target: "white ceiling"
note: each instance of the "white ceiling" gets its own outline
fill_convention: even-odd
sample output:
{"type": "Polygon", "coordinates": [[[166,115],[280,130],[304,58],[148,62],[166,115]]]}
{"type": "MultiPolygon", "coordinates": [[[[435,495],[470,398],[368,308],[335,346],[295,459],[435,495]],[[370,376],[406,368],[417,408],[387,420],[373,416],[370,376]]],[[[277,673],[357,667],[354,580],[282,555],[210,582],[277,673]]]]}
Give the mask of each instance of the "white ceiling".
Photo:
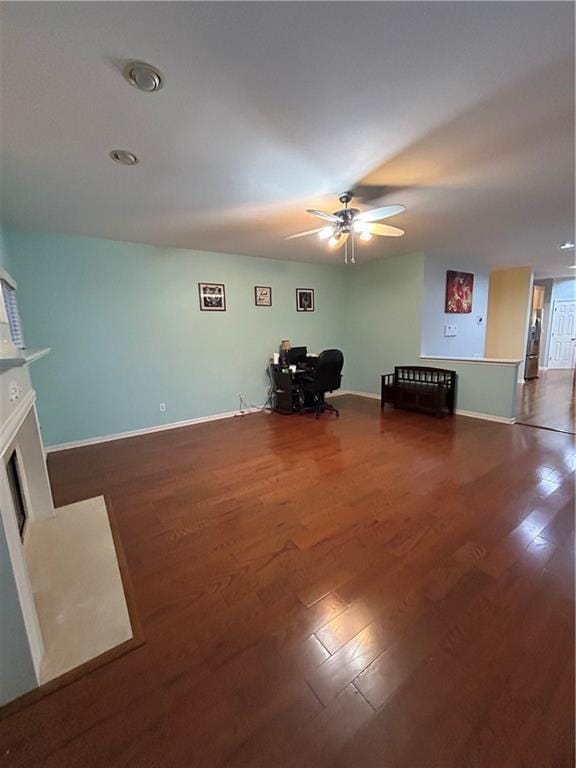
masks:
{"type": "Polygon", "coordinates": [[[8,2],[2,6],[2,110],[1,159],[3,219],[6,225],[164,245],[292,259],[340,261],[315,238],[285,242],[285,235],[317,225],[303,208],[337,209],[337,194],[350,187],[362,193],[360,208],[378,203],[403,203],[409,210],[388,222],[407,229],[404,239],[377,239],[363,249],[363,259],[422,249],[484,259],[490,265],[531,264],[547,275],[566,271],[574,255],[556,247],[573,236],[574,190],[574,6],[570,3],[416,3],[184,3],[30,3],[8,2]],[[127,59],[143,59],[159,67],[167,79],[164,90],[145,95],[123,81],[120,70],[127,59]],[[132,169],[116,165],[107,156],[113,148],[129,148],[142,159],[132,169]]]}

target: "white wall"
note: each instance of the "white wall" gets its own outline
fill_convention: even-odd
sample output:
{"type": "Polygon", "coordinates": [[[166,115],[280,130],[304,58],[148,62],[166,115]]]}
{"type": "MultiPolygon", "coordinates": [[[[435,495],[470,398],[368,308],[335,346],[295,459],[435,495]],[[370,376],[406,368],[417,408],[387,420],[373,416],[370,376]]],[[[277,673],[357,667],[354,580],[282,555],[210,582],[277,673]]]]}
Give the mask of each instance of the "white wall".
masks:
{"type": "Polygon", "coordinates": [[[423,355],[438,355],[450,357],[480,357],[484,355],[486,317],[487,313],[489,274],[487,268],[462,257],[452,257],[431,253],[426,255],[425,263],[422,314],[422,344],[421,349],[423,355]],[[474,276],[473,302],[471,314],[445,314],[446,272],[449,270],[471,272],[474,276]],[[444,337],[444,325],[456,325],[457,336],[444,337]]]}
{"type": "Polygon", "coordinates": [[[552,292],[552,301],[557,300],[576,300],[576,278],[556,278],[553,283],[552,292]]]}

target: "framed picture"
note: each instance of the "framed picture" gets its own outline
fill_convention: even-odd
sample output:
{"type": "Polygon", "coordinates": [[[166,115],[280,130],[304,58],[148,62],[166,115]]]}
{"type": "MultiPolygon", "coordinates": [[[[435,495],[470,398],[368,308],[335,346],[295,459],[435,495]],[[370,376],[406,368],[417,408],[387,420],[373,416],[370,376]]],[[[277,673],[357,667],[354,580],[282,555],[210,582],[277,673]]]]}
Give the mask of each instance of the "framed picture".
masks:
{"type": "Polygon", "coordinates": [[[296,291],[296,307],[298,312],[314,312],[314,289],[302,288],[298,288],[296,291]]]}
{"type": "Polygon", "coordinates": [[[225,284],[203,283],[198,283],[200,307],[201,311],[226,311],[225,288],[225,284]]]}
{"type": "Polygon", "coordinates": [[[447,270],[446,287],[445,312],[457,314],[471,313],[472,309],[474,275],[471,273],[447,270]]]}
{"type": "Polygon", "coordinates": [[[267,286],[255,286],[254,290],[255,294],[255,306],[264,306],[268,307],[272,306],[272,288],[267,286]]]}

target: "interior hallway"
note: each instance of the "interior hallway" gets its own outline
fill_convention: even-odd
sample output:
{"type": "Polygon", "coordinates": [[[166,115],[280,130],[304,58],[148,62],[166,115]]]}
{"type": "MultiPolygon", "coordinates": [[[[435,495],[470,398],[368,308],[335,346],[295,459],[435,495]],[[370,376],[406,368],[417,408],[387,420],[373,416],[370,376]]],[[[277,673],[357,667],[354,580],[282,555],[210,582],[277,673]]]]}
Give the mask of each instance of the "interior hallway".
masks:
{"type": "Polygon", "coordinates": [[[519,423],[567,432],[575,435],[574,382],[574,370],[549,370],[539,372],[539,378],[524,383],[518,386],[518,414],[517,419],[519,423]]]}

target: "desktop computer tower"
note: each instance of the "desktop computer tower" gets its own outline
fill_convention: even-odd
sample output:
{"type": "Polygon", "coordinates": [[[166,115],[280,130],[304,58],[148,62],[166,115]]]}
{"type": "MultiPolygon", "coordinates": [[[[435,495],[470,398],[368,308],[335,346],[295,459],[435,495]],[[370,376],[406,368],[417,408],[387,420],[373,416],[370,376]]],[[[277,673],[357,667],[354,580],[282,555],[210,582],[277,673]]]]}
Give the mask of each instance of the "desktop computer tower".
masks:
{"type": "Polygon", "coordinates": [[[277,412],[288,414],[294,411],[292,392],[280,389],[279,389],[274,392],[274,407],[277,412]]]}
{"type": "Polygon", "coordinates": [[[289,414],[299,411],[301,407],[301,398],[300,389],[294,381],[292,375],[289,371],[282,371],[277,368],[273,371],[273,381],[274,385],[273,394],[273,407],[278,413],[289,414]]]}

